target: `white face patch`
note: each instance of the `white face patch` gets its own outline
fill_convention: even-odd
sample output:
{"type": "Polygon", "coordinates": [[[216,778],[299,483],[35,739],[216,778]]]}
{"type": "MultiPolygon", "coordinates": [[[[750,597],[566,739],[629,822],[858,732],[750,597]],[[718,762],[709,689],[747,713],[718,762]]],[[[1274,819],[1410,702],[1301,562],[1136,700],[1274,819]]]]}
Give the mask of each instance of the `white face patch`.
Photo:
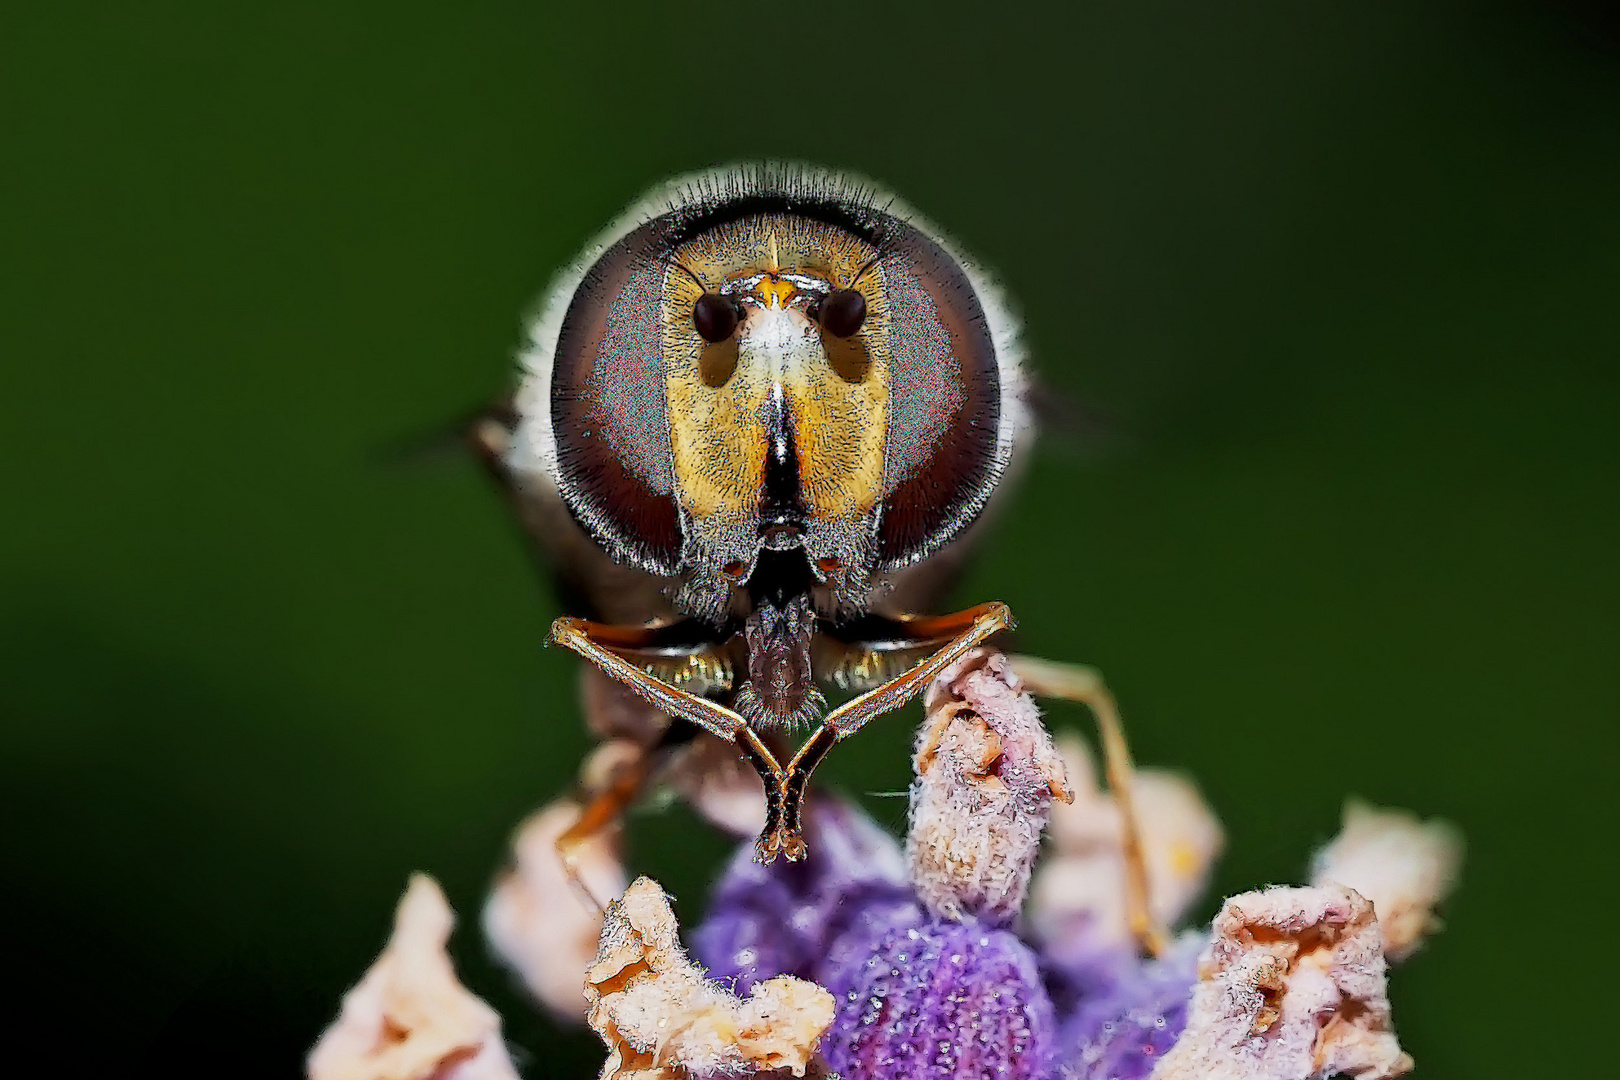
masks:
{"type": "Polygon", "coordinates": [[[807,365],[827,363],[819,331],[814,323],[799,310],[781,308],[773,295],[771,308],[752,308],[745,321],[739,343],[739,368],[746,366],[765,375],[773,381],[780,381],[807,365]]]}

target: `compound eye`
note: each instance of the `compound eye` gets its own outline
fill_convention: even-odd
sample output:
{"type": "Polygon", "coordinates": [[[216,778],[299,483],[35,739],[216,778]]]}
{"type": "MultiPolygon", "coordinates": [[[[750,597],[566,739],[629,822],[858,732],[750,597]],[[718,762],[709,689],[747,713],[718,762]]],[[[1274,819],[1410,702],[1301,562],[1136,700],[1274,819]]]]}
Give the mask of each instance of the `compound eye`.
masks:
{"type": "Polygon", "coordinates": [[[858,332],[864,321],[867,309],[865,296],[856,289],[846,288],[833,291],[820,302],[818,315],[821,325],[826,332],[838,338],[847,338],[858,332]]]}
{"type": "Polygon", "coordinates": [[[731,300],[715,292],[704,292],[693,305],[693,321],[695,328],[702,338],[712,344],[727,340],[735,331],[739,321],[739,314],[736,304],[731,300]]]}

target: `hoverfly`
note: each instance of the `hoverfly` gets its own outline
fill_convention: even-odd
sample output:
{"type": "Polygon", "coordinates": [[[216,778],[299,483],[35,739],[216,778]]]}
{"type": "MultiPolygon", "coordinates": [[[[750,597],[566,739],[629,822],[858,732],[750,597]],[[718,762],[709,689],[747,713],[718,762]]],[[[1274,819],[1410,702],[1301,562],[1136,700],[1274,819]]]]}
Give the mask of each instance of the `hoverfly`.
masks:
{"type": "MultiPolygon", "coordinates": [[[[900,707],[946,667],[1012,623],[1007,606],[993,601],[951,614],[935,613],[979,519],[1024,453],[1032,432],[1017,324],[996,286],[943,235],[889,194],[867,182],[809,166],[763,165],[726,168],[681,178],[654,190],[599,236],[553,284],[522,353],[521,383],[510,406],[483,419],[475,439],[562,582],[570,613],[555,622],[550,635],[671,718],[672,731],[703,730],[734,744],[764,782],[767,804],[757,858],[803,857],[801,816],[807,780],[824,754],[877,716],[900,707]],[[814,728],[791,758],[777,753],[788,733],[814,728]],[[856,695],[824,715],[823,685],[856,695]]],[[[603,792],[580,825],[613,817],[636,794],[634,782],[603,792]]],[[[1096,697],[1090,684],[1043,668],[1043,692],[1096,697]]]]}

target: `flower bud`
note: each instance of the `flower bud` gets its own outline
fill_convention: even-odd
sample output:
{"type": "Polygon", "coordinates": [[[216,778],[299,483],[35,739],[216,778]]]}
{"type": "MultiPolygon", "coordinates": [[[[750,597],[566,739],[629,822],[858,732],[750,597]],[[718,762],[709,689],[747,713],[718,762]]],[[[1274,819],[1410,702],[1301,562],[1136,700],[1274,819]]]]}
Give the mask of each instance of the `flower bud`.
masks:
{"type": "Polygon", "coordinates": [[[436,1080],[518,1080],[501,1035],[501,1021],[496,1012],[459,983],[446,947],[455,918],[441,889],[429,876],[414,874],[396,912],[394,930],[387,946],[359,983],[345,995],[340,1016],[324,1033],[309,1054],[306,1065],[309,1080],[391,1080],[402,1077],[432,1077],[436,1080]]]}
{"type": "Polygon", "coordinates": [[[1336,883],[1353,889],[1374,904],[1387,958],[1395,963],[1407,959],[1440,924],[1433,911],[1454,886],[1461,868],[1463,842],[1458,829],[1442,821],[1423,821],[1408,811],[1376,808],[1353,798],[1344,806],[1342,831],[1313,861],[1312,885],[1325,886],[1336,883]]]}
{"type": "Polygon", "coordinates": [[[1190,999],[1186,1028],[1154,1073],[1159,1080],[1300,1080],[1346,1074],[1366,1080],[1389,1080],[1409,1072],[1414,1064],[1395,1039],[1387,996],[1382,936],[1370,902],[1338,884],[1315,888],[1274,888],[1230,897],[1216,918],[1190,999]]]}
{"type": "MultiPolygon", "coordinates": [[[[513,867],[501,875],[482,912],[484,932],[497,958],[519,976],[534,997],[557,1019],[576,1024],[585,1018],[584,969],[595,955],[602,926],[601,912],[590,907],[569,878],[555,843],[578,819],[580,806],[565,798],[549,805],[523,822],[513,842],[513,867]]],[[[627,884],[619,853],[619,836],[616,828],[590,838],[576,853],[578,874],[595,896],[610,898],[621,894],[627,884]]]]}
{"type": "Polygon", "coordinates": [[[1063,763],[1040,721],[1039,711],[1001,653],[978,649],[931,685],[915,758],[916,779],[912,788],[907,854],[913,886],[930,911],[944,919],[980,919],[999,925],[1011,923],[1021,909],[1053,796],[1070,799],[1063,763]]]}

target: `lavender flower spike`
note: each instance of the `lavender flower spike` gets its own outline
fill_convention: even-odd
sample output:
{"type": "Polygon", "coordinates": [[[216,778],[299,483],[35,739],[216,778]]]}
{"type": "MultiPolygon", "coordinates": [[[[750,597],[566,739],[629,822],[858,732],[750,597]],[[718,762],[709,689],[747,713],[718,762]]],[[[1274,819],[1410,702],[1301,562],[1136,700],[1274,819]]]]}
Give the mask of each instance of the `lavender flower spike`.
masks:
{"type": "Polygon", "coordinates": [[[1009,931],[973,922],[927,920],[916,926],[894,926],[871,943],[863,961],[828,975],[828,985],[837,997],[839,1010],[822,1048],[828,1064],[847,1080],[929,1080],[962,1077],[993,1077],[1004,1080],[1047,1077],[1057,1030],[1053,1006],[1040,980],[1034,953],[1009,931]]]}

